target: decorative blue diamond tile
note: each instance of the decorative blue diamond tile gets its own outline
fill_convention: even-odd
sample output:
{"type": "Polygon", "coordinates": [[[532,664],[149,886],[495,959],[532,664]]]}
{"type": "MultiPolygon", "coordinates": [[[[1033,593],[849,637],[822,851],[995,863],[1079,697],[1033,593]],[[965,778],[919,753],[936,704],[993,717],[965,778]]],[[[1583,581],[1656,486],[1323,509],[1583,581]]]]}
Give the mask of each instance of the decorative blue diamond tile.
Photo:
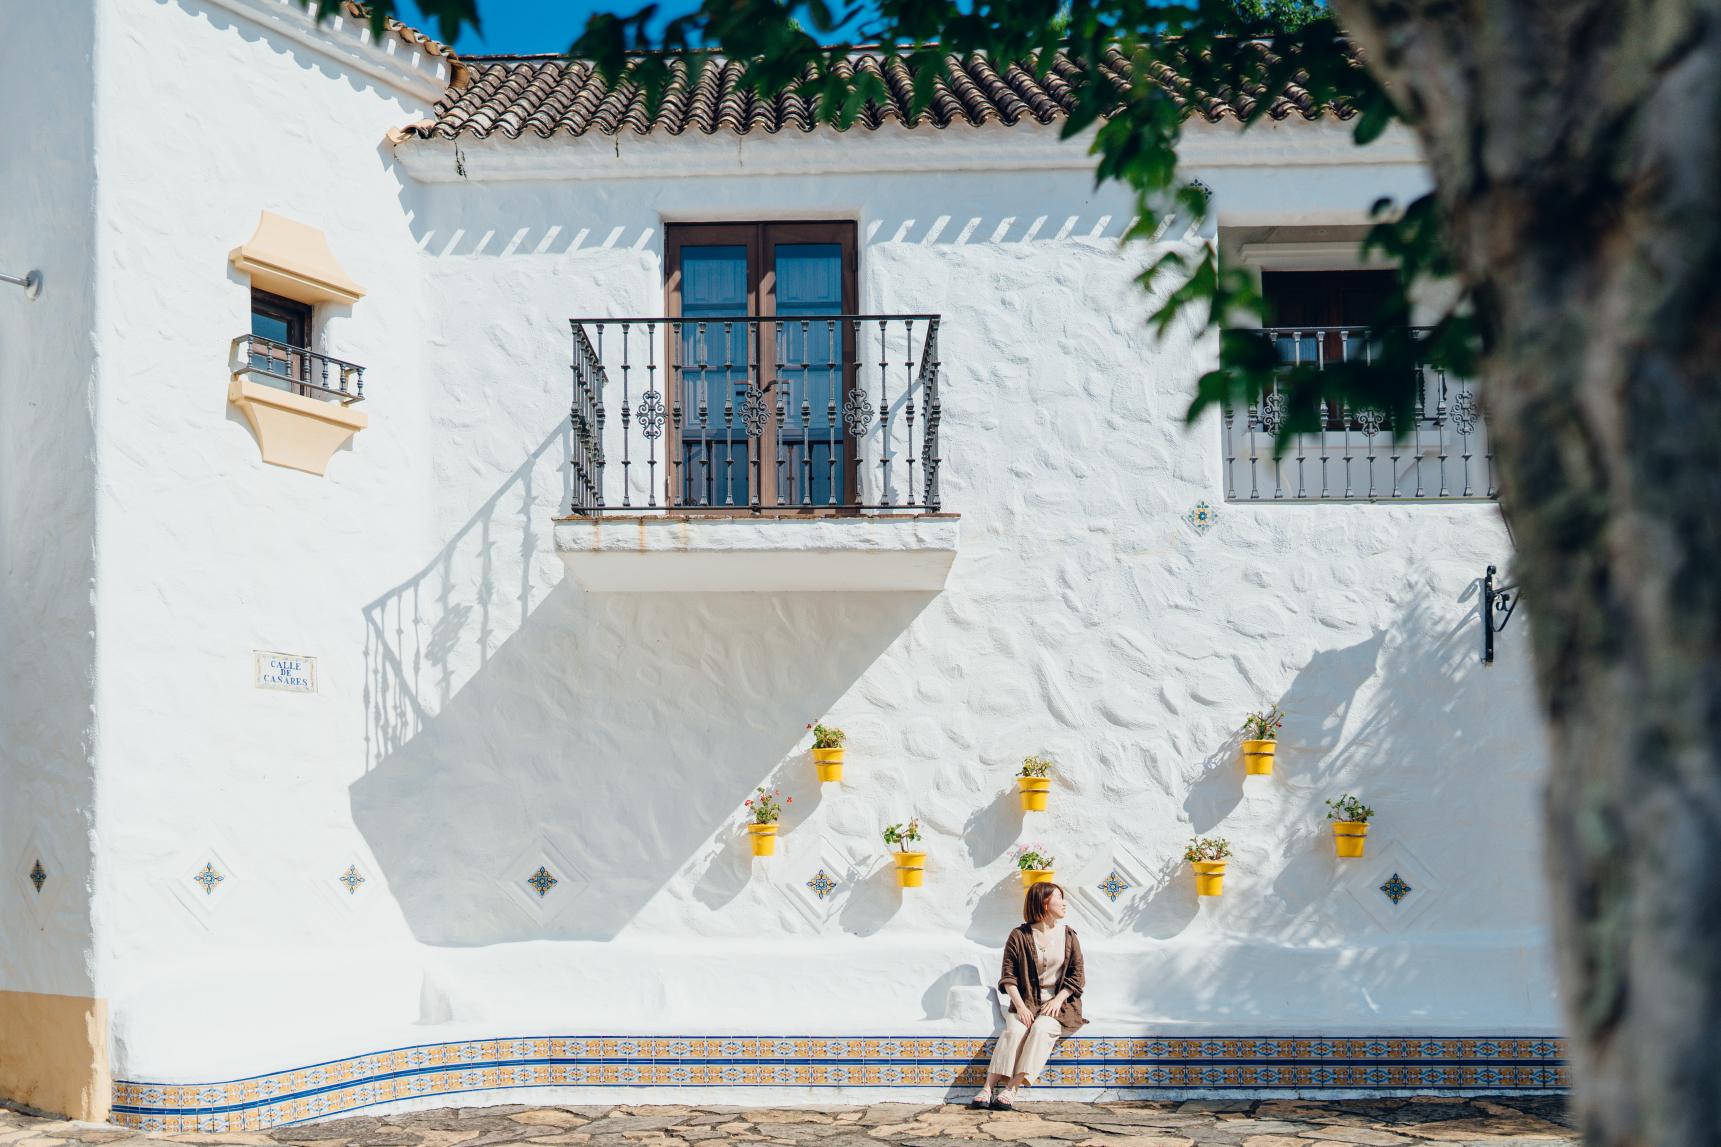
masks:
{"type": "Polygon", "coordinates": [[[358,872],[355,865],[349,865],[348,869],[336,879],[345,887],[349,895],[355,894],[361,884],[366,883],[366,878],[358,872]]]}
{"type": "Polygon", "coordinates": [[[1070,880],[1066,887],[1077,902],[1071,905],[1078,926],[1095,935],[1118,935],[1134,920],[1161,881],[1150,867],[1124,845],[1115,841],[1110,847],[1071,864],[1059,864],[1070,880]]]}
{"type": "MultiPolygon", "coordinates": [[[[520,851],[493,870],[497,893],[519,909],[540,929],[578,909],[584,896],[591,891],[591,880],[578,852],[566,852],[552,837],[540,833],[523,840],[520,851]]],[[[371,869],[370,893],[380,886],[383,875],[371,869]]],[[[367,898],[362,893],[356,900],[361,904],[367,898]]],[[[366,867],[364,860],[360,859],[360,867],[366,867]]]]}
{"type": "Polygon", "coordinates": [[[216,869],[212,862],[206,862],[203,868],[192,879],[201,886],[206,896],[212,896],[217,886],[227,878],[216,869]]]}
{"type": "Polygon", "coordinates": [[[1390,835],[1380,843],[1379,855],[1375,856],[1376,842],[1371,841],[1369,864],[1349,867],[1340,863],[1334,874],[1358,909],[1380,929],[1387,932],[1399,932],[1411,927],[1433,910],[1438,916],[1445,902],[1446,887],[1440,871],[1423,862],[1402,840],[1394,840],[1390,835]]]}
{"type": "Polygon", "coordinates": [[[47,879],[47,873],[40,859],[36,858],[28,876],[35,888],[36,894],[40,894],[47,879]]]}
{"type": "Polygon", "coordinates": [[[1203,500],[1198,502],[1183,514],[1183,520],[1199,534],[1204,534],[1216,524],[1218,515],[1216,510],[1207,502],[1203,500]]]}
{"type": "MultiPolygon", "coordinates": [[[[815,932],[834,927],[839,916],[854,897],[878,893],[877,882],[868,882],[871,870],[857,865],[847,852],[824,835],[810,840],[802,833],[785,839],[789,864],[782,866],[770,881],[787,906],[792,907],[815,932]]],[[[874,854],[873,863],[888,863],[888,858],[874,854]]]]}
{"type": "Polygon", "coordinates": [[[539,898],[544,897],[561,882],[548,871],[547,867],[540,865],[536,872],[526,879],[526,883],[535,891],[539,898]]]}

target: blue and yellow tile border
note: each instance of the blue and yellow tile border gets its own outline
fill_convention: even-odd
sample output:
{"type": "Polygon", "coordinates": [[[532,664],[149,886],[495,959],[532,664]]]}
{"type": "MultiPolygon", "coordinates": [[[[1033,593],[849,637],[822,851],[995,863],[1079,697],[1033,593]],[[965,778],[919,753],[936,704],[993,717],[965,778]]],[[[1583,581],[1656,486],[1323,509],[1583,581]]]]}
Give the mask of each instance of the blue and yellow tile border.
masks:
{"type": "MultiPolygon", "coordinates": [[[[112,1120],[124,1126],[162,1133],[250,1131],[334,1116],[385,1103],[484,1091],[538,1087],[592,1088],[957,1087],[977,1084],[992,1047],[992,1038],[736,1037],[532,1037],[431,1044],[368,1054],[235,1081],[206,1084],[115,1082],[112,1120]]],[[[1236,1037],[1072,1037],[1059,1043],[1039,1088],[1155,1090],[1448,1091],[1471,1093],[1564,1090],[1568,1085],[1564,1040],[1551,1038],[1409,1037],[1236,1037]]]]}

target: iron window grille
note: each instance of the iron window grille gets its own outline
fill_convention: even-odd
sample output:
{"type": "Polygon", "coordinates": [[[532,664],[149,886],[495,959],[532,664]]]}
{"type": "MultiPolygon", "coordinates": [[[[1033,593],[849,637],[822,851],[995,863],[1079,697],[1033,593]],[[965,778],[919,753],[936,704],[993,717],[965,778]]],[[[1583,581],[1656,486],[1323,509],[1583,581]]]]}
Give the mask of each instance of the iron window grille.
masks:
{"type": "MultiPolygon", "coordinates": [[[[1293,436],[1276,455],[1276,437],[1286,417],[1288,402],[1275,381],[1256,402],[1223,408],[1222,433],[1225,496],[1228,501],[1484,501],[1497,499],[1496,476],[1484,409],[1472,380],[1458,378],[1431,364],[1419,363],[1414,372],[1415,397],[1408,426],[1395,426],[1390,412],[1370,407],[1355,408],[1336,401],[1323,403],[1318,431],[1293,436]]],[[[1281,326],[1245,332],[1270,341],[1282,368],[1325,370],[1340,363],[1369,361],[1374,351],[1365,327],[1281,326]]],[[[1410,328],[1414,338],[1423,338],[1428,328],[1410,328]]]]}

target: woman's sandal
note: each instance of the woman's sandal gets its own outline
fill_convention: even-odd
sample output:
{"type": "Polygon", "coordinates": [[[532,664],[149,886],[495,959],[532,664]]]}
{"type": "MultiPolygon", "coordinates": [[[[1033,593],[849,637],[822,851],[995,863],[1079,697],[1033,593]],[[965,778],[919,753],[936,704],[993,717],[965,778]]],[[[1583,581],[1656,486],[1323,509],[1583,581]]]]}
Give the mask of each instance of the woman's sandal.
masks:
{"type": "Polygon", "coordinates": [[[1006,1087],[998,1089],[990,1104],[990,1109],[996,1111],[1011,1111],[1015,1110],[1014,1100],[1015,1096],[1015,1088],[1006,1087]]]}
{"type": "Polygon", "coordinates": [[[985,1110],[990,1109],[993,1099],[993,1089],[989,1087],[982,1087],[971,1100],[967,1107],[973,1110],[985,1110]]]}

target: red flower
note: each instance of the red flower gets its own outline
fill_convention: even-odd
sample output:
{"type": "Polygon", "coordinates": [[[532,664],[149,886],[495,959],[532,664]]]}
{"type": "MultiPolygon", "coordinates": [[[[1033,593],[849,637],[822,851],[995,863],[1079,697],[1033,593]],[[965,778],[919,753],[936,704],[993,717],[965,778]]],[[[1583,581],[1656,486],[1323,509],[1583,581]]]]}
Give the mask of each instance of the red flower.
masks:
{"type": "Polygon", "coordinates": [[[744,800],[744,806],[749,807],[754,803],[751,799],[744,800]]]}
{"type": "Polygon", "coordinates": [[[788,803],[792,804],[793,802],[793,798],[792,796],[788,798],[787,799],[786,803],[788,803]]]}

